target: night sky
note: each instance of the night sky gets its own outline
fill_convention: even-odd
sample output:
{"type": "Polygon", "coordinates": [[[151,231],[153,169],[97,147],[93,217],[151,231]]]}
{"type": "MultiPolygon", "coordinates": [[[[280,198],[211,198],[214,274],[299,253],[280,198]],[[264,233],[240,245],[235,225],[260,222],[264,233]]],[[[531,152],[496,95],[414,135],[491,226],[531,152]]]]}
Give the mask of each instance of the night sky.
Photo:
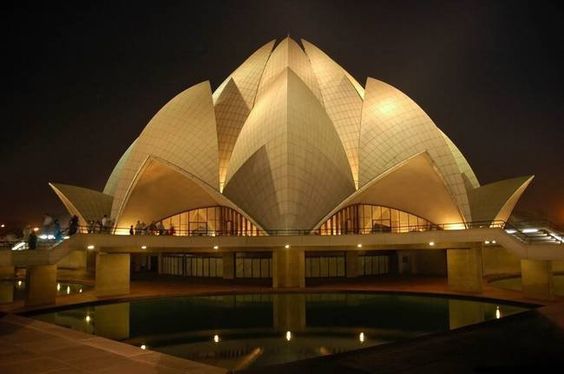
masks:
{"type": "Polygon", "coordinates": [[[195,84],[210,79],[213,90],[254,51],[268,41],[289,35],[296,40],[303,38],[318,46],[364,85],[368,76],[387,82],[410,96],[458,146],[473,168],[481,184],[534,173],[536,177],[515,210],[546,217],[562,225],[564,221],[564,41],[564,8],[552,2],[486,1],[290,1],[207,1],[106,2],[53,1],[37,4],[15,1],[2,2],[2,69],[7,85],[2,91],[0,221],[11,225],[41,222],[43,212],[62,216],[67,212],[46,183],[61,182],[101,190],[118,159],[151,118],[174,95],[195,84]]]}

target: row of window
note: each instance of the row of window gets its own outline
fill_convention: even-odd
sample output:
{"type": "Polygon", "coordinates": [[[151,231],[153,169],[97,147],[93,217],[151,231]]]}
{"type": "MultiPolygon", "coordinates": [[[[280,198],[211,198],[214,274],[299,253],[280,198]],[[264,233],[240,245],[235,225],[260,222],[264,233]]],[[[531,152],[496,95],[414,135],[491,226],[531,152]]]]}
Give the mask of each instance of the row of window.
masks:
{"type": "MultiPolygon", "coordinates": [[[[392,208],[365,204],[356,204],[341,209],[319,227],[319,234],[324,235],[365,234],[381,232],[392,232],[397,233],[413,231],[425,231],[436,227],[430,221],[412,214],[392,208]]],[[[266,235],[263,231],[256,227],[252,222],[236,211],[230,208],[221,206],[195,209],[177,214],[161,220],[167,232],[172,232],[176,235],[201,236],[253,236],[266,235]]]]}
{"type": "Polygon", "coordinates": [[[343,208],[326,221],[320,228],[320,235],[327,235],[358,234],[365,234],[381,232],[392,232],[397,233],[413,231],[425,231],[431,229],[434,225],[427,220],[418,216],[392,208],[373,205],[357,204],[343,208]]]}
{"type": "MultiPolygon", "coordinates": [[[[183,254],[162,255],[161,273],[180,276],[190,277],[223,278],[223,261],[222,257],[187,255],[183,254]]],[[[346,260],[344,255],[331,255],[329,256],[307,256],[305,260],[305,272],[306,278],[323,278],[346,277],[346,260]]],[[[272,258],[255,256],[250,257],[238,254],[235,259],[235,278],[248,278],[263,279],[272,277],[272,258]]],[[[358,259],[359,276],[388,274],[390,272],[389,255],[360,255],[358,259]]]]}

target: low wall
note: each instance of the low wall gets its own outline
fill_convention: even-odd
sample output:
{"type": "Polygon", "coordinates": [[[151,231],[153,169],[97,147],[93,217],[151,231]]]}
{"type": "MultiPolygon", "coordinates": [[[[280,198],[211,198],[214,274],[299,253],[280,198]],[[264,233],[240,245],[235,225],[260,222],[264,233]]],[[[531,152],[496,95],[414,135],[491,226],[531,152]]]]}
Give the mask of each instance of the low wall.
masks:
{"type": "Polygon", "coordinates": [[[82,250],[76,250],[72,251],[60,261],[57,265],[59,269],[80,269],[86,267],[86,259],[87,255],[86,251],[82,250]]]}

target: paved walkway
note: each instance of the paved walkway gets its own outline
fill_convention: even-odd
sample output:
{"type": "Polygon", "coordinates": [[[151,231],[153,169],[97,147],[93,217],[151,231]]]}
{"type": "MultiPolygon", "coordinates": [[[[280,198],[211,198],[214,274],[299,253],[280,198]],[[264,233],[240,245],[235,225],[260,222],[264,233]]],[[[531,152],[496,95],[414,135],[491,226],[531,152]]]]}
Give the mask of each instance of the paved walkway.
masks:
{"type": "Polygon", "coordinates": [[[171,374],[176,373],[220,374],[227,372],[222,369],[187,360],[181,359],[156,352],[146,351],[136,347],[57,326],[43,322],[10,314],[0,317],[0,374],[27,373],[73,374],[86,373],[134,373],[138,374],[151,373],[171,374]]]}

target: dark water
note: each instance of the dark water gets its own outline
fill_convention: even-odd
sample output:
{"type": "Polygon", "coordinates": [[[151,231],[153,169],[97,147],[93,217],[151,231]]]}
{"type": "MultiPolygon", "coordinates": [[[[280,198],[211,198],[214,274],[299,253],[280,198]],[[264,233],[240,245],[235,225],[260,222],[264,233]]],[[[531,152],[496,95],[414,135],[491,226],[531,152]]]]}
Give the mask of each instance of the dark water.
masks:
{"type": "Polygon", "coordinates": [[[412,338],[421,335],[444,331],[524,311],[528,308],[479,301],[437,297],[390,294],[343,293],[333,294],[311,294],[239,295],[165,298],[83,307],[36,315],[34,318],[161,352],[230,369],[237,369],[274,364],[341,352],[412,338]]]}

